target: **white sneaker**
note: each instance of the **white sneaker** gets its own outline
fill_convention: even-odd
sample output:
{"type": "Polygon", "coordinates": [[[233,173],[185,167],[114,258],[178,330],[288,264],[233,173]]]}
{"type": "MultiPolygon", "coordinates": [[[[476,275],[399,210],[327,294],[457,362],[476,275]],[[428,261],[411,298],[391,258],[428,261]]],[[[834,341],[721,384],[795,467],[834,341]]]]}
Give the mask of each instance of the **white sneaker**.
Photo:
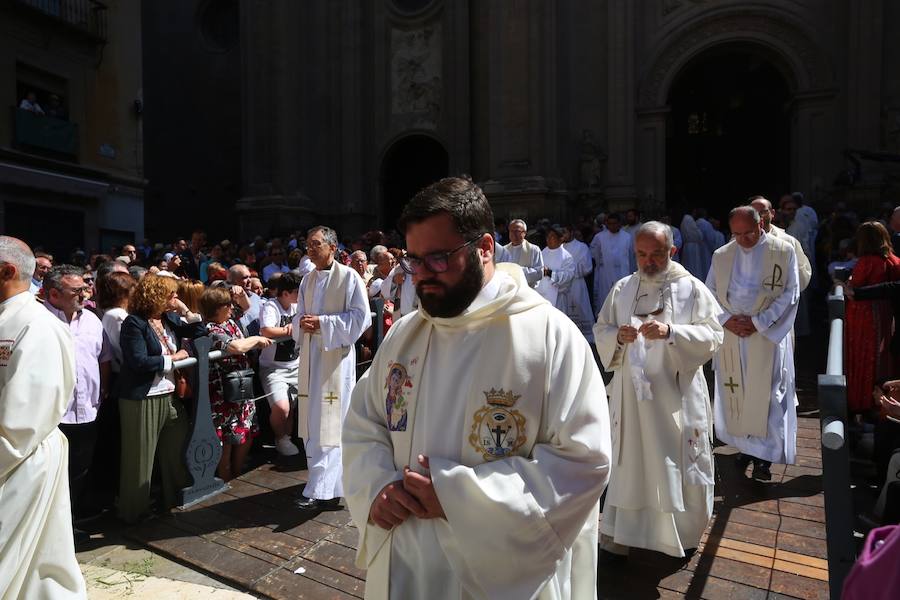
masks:
{"type": "Polygon", "coordinates": [[[296,445],[292,443],[289,436],[285,436],[276,441],[276,448],[279,454],[286,456],[294,456],[300,453],[296,445]]]}

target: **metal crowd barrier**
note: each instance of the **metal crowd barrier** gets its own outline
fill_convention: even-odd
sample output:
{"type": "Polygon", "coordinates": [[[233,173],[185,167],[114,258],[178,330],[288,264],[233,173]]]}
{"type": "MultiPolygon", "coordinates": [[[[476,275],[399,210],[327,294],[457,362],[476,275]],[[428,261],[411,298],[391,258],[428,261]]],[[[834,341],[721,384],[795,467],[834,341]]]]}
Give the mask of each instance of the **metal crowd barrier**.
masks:
{"type": "Polygon", "coordinates": [[[830,327],[826,373],[818,375],[818,399],[820,408],[823,476],[830,597],[835,600],[840,599],[844,580],[855,560],[855,540],[853,530],[853,512],[851,492],[849,450],[845,436],[847,421],[847,386],[844,371],[844,346],[843,342],[845,298],[842,285],[838,284],[827,299],[830,327]]]}
{"type": "MultiPolygon", "coordinates": [[[[193,402],[192,420],[190,424],[191,434],[186,446],[184,457],[185,465],[192,478],[192,484],[179,492],[178,502],[180,507],[185,508],[216,495],[226,488],[225,483],[216,476],[216,469],[222,453],[222,447],[213,425],[209,394],[209,366],[211,362],[222,359],[225,354],[221,351],[211,351],[212,341],[210,337],[201,337],[193,340],[194,356],[173,363],[174,368],[187,370],[193,395],[189,401],[193,402]]],[[[376,334],[373,355],[383,340],[383,318],[384,302],[379,299],[374,302],[375,310],[371,314],[376,334]]],[[[273,339],[275,343],[290,340],[287,336],[273,339]]]]}

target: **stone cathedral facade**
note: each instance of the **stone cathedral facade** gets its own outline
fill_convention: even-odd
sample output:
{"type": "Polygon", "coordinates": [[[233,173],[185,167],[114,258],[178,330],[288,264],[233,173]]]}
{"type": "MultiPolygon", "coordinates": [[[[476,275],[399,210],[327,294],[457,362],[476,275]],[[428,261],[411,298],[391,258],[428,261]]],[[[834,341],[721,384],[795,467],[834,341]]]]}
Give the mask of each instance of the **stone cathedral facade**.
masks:
{"type": "Polygon", "coordinates": [[[900,3],[882,0],[366,0],[209,0],[191,3],[169,0],[144,5],[145,42],[173,49],[200,44],[193,37],[222,42],[183,63],[177,56],[144,55],[146,75],[164,77],[191,68],[196,76],[183,78],[187,96],[203,92],[218,98],[203,108],[219,124],[211,135],[184,135],[184,148],[156,147],[149,130],[154,108],[148,99],[146,128],[149,188],[163,206],[183,206],[186,196],[200,215],[216,202],[237,210],[241,235],[269,234],[328,221],[349,232],[391,227],[406,201],[422,186],[446,174],[468,173],[482,185],[499,217],[569,219],[579,215],[638,206],[652,217],[666,212],[675,217],[697,205],[721,213],[758,192],[776,200],[783,192],[800,191],[821,211],[842,200],[868,209],[900,199],[900,3]],[[210,156],[209,164],[190,164],[187,154],[210,156]],[[166,161],[182,163],[175,178],[166,161]],[[189,21],[185,27],[169,27],[173,19],[189,21]]]}

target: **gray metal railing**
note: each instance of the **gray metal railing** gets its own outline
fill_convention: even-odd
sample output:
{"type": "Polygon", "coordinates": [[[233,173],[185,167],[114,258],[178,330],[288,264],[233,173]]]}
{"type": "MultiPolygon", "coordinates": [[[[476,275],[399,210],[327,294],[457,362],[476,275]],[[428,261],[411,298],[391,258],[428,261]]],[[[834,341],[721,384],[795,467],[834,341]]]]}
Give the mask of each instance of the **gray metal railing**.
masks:
{"type": "Polygon", "coordinates": [[[855,561],[855,541],[853,531],[853,512],[850,481],[849,449],[845,437],[847,418],[847,386],[844,371],[844,344],[843,340],[845,299],[842,285],[838,284],[827,300],[830,326],[826,373],[818,375],[818,396],[821,424],[823,482],[826,519],[826,534],[830,595],[833,600],[838,600],[841,596],[844,579],[855,561]]]}
{"type": "MultiPolygon", "coordinates": [[[[222,453],[221,445],[213,425],[209,394],[209,373],[210,363],[222,359],[226,354],[219,350],[211,351],[212,341],[210,337],[201,337],[193,340],[194,356],[173,363],[173,368],[187,370],[193,392],[191,400],[194,404],[190,427],[191,433],[185,449],[185,465],[194,483],[180,491],[178,501],[181,508],[193,505],[217,494],[225,489],[225,483],[216,476],[216,469],[222,453]]],[[[376,310],[371,313],[376,334],[374,342],[373,355],[383,339],[383,303],[380,299],[374,303],[376,310]]],[[[286,336],[273,339],[275,343],[291,340],[286,336]]]]}

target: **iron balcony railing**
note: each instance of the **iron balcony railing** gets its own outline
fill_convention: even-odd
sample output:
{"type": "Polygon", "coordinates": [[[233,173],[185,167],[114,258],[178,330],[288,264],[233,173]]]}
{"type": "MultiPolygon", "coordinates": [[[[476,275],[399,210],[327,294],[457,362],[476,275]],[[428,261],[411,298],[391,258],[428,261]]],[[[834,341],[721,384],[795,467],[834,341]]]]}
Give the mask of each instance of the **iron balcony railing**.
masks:
{"type": "Polygon", "coordinates": [[[97,0],[12,0],[16,3],[53,18],[66,25],[88,34],[98,40],[105,42],[108,36],[108,8],[106,4],[97,0]]]}

